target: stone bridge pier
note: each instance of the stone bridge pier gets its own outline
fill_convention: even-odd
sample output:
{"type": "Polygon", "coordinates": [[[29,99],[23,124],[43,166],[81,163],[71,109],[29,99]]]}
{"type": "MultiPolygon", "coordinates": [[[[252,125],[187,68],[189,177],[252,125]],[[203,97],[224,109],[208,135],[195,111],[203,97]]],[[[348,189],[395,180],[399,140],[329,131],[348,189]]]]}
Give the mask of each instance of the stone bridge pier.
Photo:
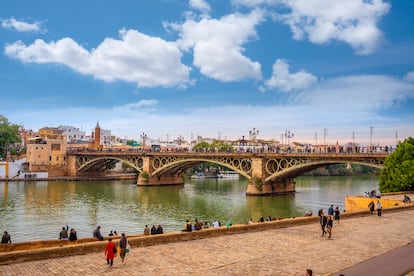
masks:
{"type": "Polygon", "coordinates": [[[138,186],[146,186],[167,185],[171,185],[184,184],[184,178],[181,170],[164,170],[161,174],[158,169],[157,171],[157,167],[156,163],[160,160],[149,157],[143,157],[142,160],[142,169],[138,176],[137,183],[138,186]]]}
{"type": "Polygon", "coordinates": [[[246,191],[246,195],[264,195],[279,194],[295,192],[295,187],[293,179],[288,177],[283,178],[279,179],[275,179],[266,181],[269,176],[269,174],[265,168],[266,164],[266,159],[262,158],[252,158],[251,178],[249,179],[246,191]]]}

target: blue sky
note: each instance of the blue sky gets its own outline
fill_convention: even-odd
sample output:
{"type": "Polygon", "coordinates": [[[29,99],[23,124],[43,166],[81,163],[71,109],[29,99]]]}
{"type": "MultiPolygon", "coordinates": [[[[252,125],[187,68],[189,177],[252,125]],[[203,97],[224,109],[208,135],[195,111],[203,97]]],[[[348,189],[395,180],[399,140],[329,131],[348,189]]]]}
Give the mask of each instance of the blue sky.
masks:
{"type": "Polygon", "coordinates": [[[315,133],[320,144],[323,140],[324,129],[327,129],[326,142],[352,143],[353,132],[356,143],[369,144],[371,126],[373,130],[372,143],[392,144],[414,134],[414,20],[414,1],[358,0],[193,0],[113,1],[105,0],[73,1],[33,0],[6,0],[0,2],[0,84],[1,98],[0,113],[12,122],[34,130],[47,126],[71,125],[90,132],[98,120],[102,128],[109,129],[117,136],[138,139],[142,131],[152,138],[171,139],[181,135],[188,139],[193,135],[225,139],[238,139],[254,128],[259,130],[259,138],[280,140],[287,129],[294,134],[294,141],[315,143],[315,133]]]}

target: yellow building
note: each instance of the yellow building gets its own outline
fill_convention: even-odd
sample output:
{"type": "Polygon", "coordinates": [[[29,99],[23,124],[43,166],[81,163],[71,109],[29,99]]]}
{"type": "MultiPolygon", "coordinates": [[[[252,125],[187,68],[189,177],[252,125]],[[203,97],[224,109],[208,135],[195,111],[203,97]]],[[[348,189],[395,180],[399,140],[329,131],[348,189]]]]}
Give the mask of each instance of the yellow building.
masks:
{"type": "Polygon", "coordinates": [[[29,166],[29,172],[49,172],[49,176],[61,176],[66,174],[66,158],[67,146],[65,137],[60,136],[61,139],[56,139],[44,138],[40,137],[28,138],[27,151],[27,159],[29,166]]]}

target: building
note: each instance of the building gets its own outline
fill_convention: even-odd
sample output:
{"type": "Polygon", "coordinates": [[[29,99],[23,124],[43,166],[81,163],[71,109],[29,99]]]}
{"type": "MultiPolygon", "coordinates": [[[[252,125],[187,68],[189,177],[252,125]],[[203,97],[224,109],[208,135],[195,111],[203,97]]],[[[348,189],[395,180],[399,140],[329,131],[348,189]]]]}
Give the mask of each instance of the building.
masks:
{"type": "Polygon", "coordinates": [[[91,137],[87,136],[85,131],[80,130],[80,129],[75,127],[62,125],[63,126],[59,126],[58,129],[62,130],[65,135],[66,135],[67,139],[67,143],[72,144],[86,144],[89,142],[90,138],[91,137]]]}
{"type": "Polygon", "coordinates": [[[95,128],[92,132],[91,141],[90,141],[92,148],[96,149],[105,148],[111,147],[114,141],[110,130],[105,130],[100,128],[99,122],[97,122],[97,124],[95,128]]]}
{"type": "Polygon", "coordinates": [[[66,153],[67,149],[66,136],[61,136],[60,139],[54,138],[40,137],[36,137],[28,138],[27,149],[27,156],[28,170],[30,173],[41,172],[48,172],[48,176],[57,176],[66,174],[66,153]]]}

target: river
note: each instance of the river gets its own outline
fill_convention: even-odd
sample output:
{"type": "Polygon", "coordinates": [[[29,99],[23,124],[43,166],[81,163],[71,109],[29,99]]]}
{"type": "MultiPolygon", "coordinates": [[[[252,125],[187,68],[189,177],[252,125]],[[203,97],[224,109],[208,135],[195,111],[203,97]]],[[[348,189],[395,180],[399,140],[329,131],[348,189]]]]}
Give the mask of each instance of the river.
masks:
{"type": "Polygon", "coordinates": [[[261,216],[284,217],[303,216],[305,212],[310,211],[315,215],[320,207],[326,209],[332,204],[339,206],[340,210],[344,210],[344,196],[349,195],[362,195],[365,191],[378,190],[378,177],[374,176],[355,177],[296,177],[296,194],[256,197],[246,196],[245,192],[247,183],[245,179],[236,180],[214,179],[189,180],[187,184],[175,186],[137,187],[132,181],[58,181],[0,182],[0,230],[10,232],[13,242],[49,239],[57,239],[61,228],[67,225],[76,229],[79,237],[91,237],[94,228],[100,224],[102,234],[106,235],[113,229],[119,233],[134,234],[141,233],[145,225],[161,224],[165,231],[178,231],[182,229],[186,219],[208,221],[218,220],[223,223],[230,219],[233,223],[246,223],[250,217],[255,221],[261,216]]]}

